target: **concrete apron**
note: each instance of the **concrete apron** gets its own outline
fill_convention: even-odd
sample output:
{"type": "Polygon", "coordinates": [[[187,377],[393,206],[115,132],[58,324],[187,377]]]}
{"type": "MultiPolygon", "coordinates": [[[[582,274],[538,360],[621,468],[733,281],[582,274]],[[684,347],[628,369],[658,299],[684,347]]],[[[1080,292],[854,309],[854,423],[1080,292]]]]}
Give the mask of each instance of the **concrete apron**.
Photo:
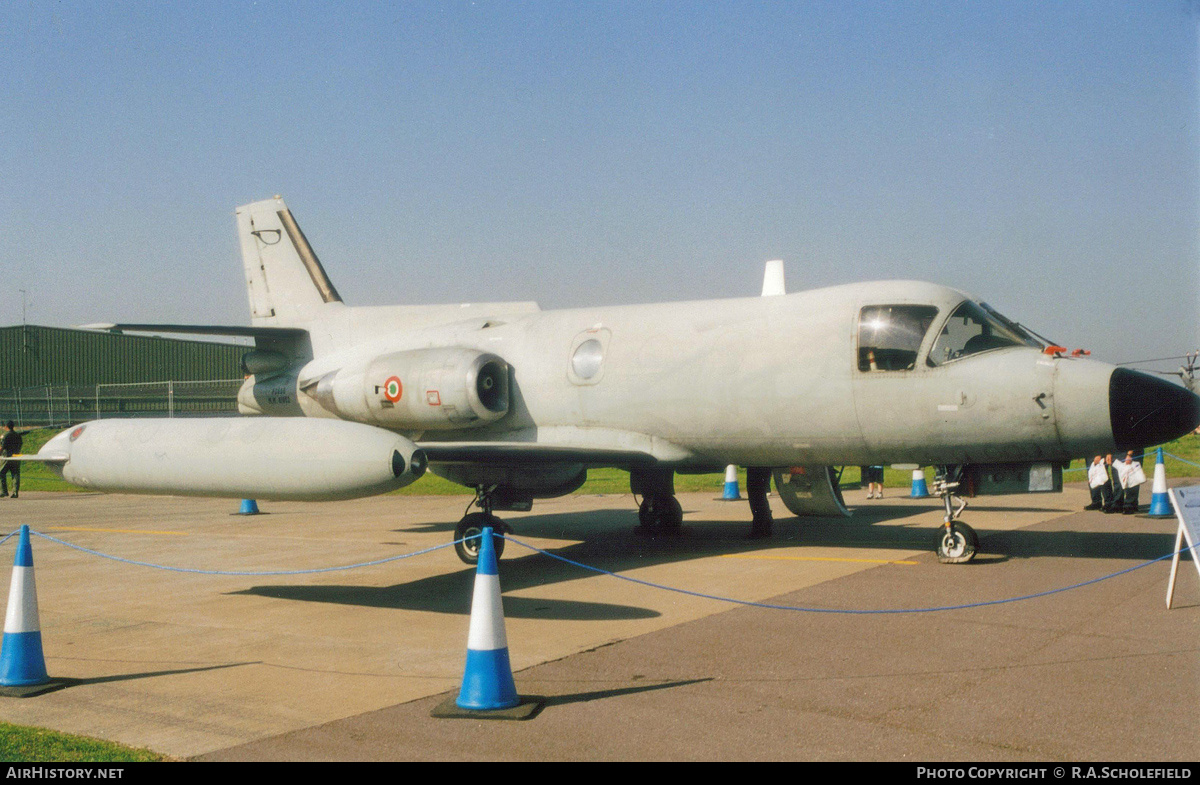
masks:
{"type": "MultiPolygon", "coordinates": [[[[179,757],[191,756],[457,689],[462,678],[473,571],[460,563],[450,548],[388,564],[340,572],[285,576],[216,576],[164,571],[110,561],[34,537],[33,546],[44,645],[50,676],[76,680],[70,687],[34,698],[0,700],[0,719],[113,740],[179,757]]],[[[538,502],[532,513],[504,513],[519,540],[586,564],[657,584],[756,602],[868,569],[917,569],[906,562],[931,551],[942,514],[938,499],[913,500],[901,495],[868,502],[863,491],[852,491],[846,501],[857,510],[852,520],[798,521],[773,497],[776,537],[748,542],[749,508],[716,500],[712,492],[681,494],[685,531],[673,537],[636,533],[636,506],[631,495],[575,496],[538,502]]],[[[26,523],[34,530],[122,558],[192,569],[232,571],[306,570],[375,560],[447,544],[468,497],[383,497],[331,504],[262,503],[263,516],[237,516],[238,501],[33,492],[0,507],[6,532],[26,523]]],[[[500,565],[509,646],[518,689],[524,668],[728,610],[731,604],[621,581],[548,559],[509,541],[500,565]]],[[[976,499],[963,518],[982,534],[1025,527],[1081,509],[1088,502],[1086,490],[1072,485],[1064,493],[976,499]]]]}

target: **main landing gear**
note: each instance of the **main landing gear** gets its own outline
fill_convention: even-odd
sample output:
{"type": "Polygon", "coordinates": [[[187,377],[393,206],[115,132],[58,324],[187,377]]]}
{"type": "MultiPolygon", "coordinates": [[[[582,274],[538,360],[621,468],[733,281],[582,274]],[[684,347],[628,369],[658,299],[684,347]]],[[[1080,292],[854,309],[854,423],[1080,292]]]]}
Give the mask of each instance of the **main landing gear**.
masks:
{"type": "MultiPolygon", "coordinates": [[[[491,527],[494,533],[505,534],[510,532],[511,528],[492,513],[494,486],[476,486],[476,499],[467,507],[476,506],[481,508],[482,512],[467,513],[457,524],[454,535],[456,555],[467,565],[476,566],[481,546],[481,535],[485,527],[491,527]]],[[[504,537],[494,537],[493,542],[497,559],[502,555],[505,543],[504,537]]]]}
{"type": "Polygon", "coordinates": [[[975,556],[978,549],[978,538],[976,532],[968,525],[955,519],[967,508],[968,504],[966,500],[956,496],[953,492],[960,484],[962,467],[939,467],[934,479],[933,494],[941,497],[945,506],[944,527],[940,532],[936,550],[939,561],[945,564],[954,564],[970,562],[975,556]]]}
{"type": "Polygon", "coordinates": [[[637,467],[630,470],[630,488],[633,495],[642,497],[638,512],[639,524],[638,531],[647,534],[660,533],[677,533],[682,525],[683,513],[681,505],[675,496],[673,469],[657,467],[637,467]]]}
{"type": "Polygon", "coordinates": [[[680,502],[672,495],[654,495],[644,497],[639,507],[639,527],[643,530],[649,532],[661,531],[668,533],[678,532],[682,525],[683,513],[680,502]]]}

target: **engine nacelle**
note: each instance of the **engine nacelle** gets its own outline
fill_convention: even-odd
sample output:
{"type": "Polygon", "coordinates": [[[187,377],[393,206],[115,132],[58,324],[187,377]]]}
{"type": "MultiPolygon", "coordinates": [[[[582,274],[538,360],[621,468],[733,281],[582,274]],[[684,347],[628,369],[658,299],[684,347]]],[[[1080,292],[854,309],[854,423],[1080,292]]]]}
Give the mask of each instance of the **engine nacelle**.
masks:
{"type": "Polygon", "coordinates": [[[395,433],[367,425],[328,419],[256,417],[227,418],[103,420],[89,422],[58,434],[44,445],[38,455],[49,458],[67,458],[60,466],[51,465],[66,481],[85,488],[107,492],[285,500],[340,500],[385,493],[412,483],[424,473],[427,463],[424,452],[411,441],[395,433]]]}
{"type": "Polygon", "coordinates": [[[246,375],[257,376],[263,378],[284,372],[291,362],[287,356],[277,351],[256,349],[243,355],[241,361],[241,368],[246,375]]]}
{"type": "Polygon", "coordinates": [[[282,371],[262,373],[248,376],[239,390],[237,397],[239,413],[250,415],[264,415],[282,417],[296,417],[305,415],[299,400],[298,389],[298,376],[301,366],[297,365],[282,371]]]}
{"type": "Polygon", "coordinates": [[[498,420],[507,413],[509,404],[508,365],[495,355],[464,348],[441,348],[404,351],[376,357],[361,368],[347,367],[324,375],[314,383],[307,384],[302,391],[331,413],[341,417],[402,430],[425,431],[475,427],[498,420]]]}

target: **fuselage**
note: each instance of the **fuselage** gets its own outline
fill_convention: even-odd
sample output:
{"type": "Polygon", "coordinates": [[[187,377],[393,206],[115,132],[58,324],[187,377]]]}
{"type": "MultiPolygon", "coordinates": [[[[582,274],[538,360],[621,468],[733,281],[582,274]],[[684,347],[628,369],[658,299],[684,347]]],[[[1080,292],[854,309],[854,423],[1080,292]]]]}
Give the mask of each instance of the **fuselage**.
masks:
{"type": "MultiPolygon", "coordinates": [[[[421,442],[499,441],[642,450],[676,466],[914,463],[925,464],[1061,461],[1116,449],[1110,396],[1114,366],[1046,352],[1031,340],[1000,340],[1004,325],[990,324],[968,295],[943,286],[913,281],[886,281],[846,285],[780,296],[545,311],[521,303],[454,319],[453,309],[354,309],[339,304],[307,325],[315,358],[296,374],[297,406],[307,415],[357,419],[397,430],[421,442]],[[445,347],[463,348],[502,357],[510,369],[509,408],[500,420],[460,429],[421,430],[396,428],[373,417],[369,399],[359,411],[329,409],[302,390],[321,376],[353,374],[366,399],[379,394],[386,379],[369,378],[372,359],[393,353],[445,347]]],[[[1181,394],[1180,428],[1195,413],[1181,394]]],[[[408,396],[426,392],[401,379],[408,396]]]]}

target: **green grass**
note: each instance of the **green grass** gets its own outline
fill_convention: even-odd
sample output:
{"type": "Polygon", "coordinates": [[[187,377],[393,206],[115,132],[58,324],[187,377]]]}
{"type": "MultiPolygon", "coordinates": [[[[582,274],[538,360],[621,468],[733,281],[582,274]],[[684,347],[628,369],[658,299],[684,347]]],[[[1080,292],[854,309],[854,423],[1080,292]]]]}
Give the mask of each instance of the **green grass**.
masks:
{"type": "Polygon", "coordinates": [[[9,762],[149,762],[170,760],[163,756],[145,749],[137,749],[106,741],[49,730],[4,723],[0,723],[0,761],[9,762]]]}
{"type": "MultiPolygon", "coordinates": [[[[1200,477],[1200,467],[1191,464],[1200,464],[1200,435],[1191,434],[1164,446],[1166,452],[1184,459],[1186,463],[1171,457],[1164,459],[1167,477],[1200,477]]],[[[628,472],[617,469],[595,469],[589,471],[587,481],[575,494],[617,494],[629,492],[628,472]]],[[[80,490],[64,482],[42,464],[26,463],[22,470],[22,491],[76,491],[80,490]]],[[[427,472],[421,479],[411,485],[393,492],[398,495],[472,495],[474,491],[427,472]]],[[[675,482],[677,492],[708,491],[721,492],[724,482],[724,473],[697,475],[676,475],[675,482]]],[[[35,429],[24,434],[24,453],[34,453],[58,431],[53,429],[35,429]]],[[[911,471],[886,468],[884,486],[892,488],[911,487],[912,480],[911,471]]],[[[856,466],[847,466],[840,481],[845,488],[859,487],[861,470],[856,466]]],[[[1148,451],[1147,459],[1143,463],[1148,476],[1153,472],[1154,454],[1148,451]]],[[[1083,471],[1072,471],[1063,478],[1068,482],[1083,478],[1083,471]]],[[[1073,461],[1070,468],[1079,469],[1090,463],[1090,459],[1073,461]]],[[[739,473],[739,486],[745,488],[745,472],[743,468],[739,473]]],[[[927,482],[932,480],[932,469],[926,469],[927,482]]]]}

